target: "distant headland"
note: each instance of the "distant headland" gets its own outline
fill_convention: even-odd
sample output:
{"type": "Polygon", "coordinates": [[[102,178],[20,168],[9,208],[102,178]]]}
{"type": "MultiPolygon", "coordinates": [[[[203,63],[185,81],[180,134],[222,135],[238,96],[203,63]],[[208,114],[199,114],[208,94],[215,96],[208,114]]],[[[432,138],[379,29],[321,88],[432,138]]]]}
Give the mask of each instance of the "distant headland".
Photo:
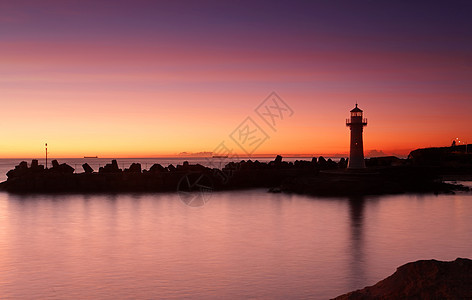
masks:
{"type": "Polygon", "coordinates": [[[320,157],[309,160],[298,160],[294,162],[285,162],[281,156],[277,156],[274,160],[266,163],[255,160],[244,160],[226,163],[223,168],[211,168],[198,164],[193,165],[185,161],[181,164],[164,166],[156,163],[144,171],[139,163],[132,163],[128,168],[120,169],[116,160],[94,171],[87,163],[82,165],[83,172],[77,172],[69,165],[53,160],[51,168],[46,168],[34,159],[29,166],[25,160],[7,173],[8,179],[0,184],[2,190],[19,193],[56,192],[161,192],[177,191],[183,188],[189,191],[196,191],[200,189],[225,190],[256,188],[266,188],[272,192],[293,192],[313,195],[330,196],[374,195],[404,193],[442,193],[467,188],[446,183],[447,180],[472,180],[472,154],[466,152],[466,145],[413,150],[405,160],[392,156],[369,158],[364,160],[365,168],[349,168],[349,159],[343,158],[338,162],[320,157]],[[204,178],[205,184],[182,184],[183,180],[189,182],[204,178]]]}

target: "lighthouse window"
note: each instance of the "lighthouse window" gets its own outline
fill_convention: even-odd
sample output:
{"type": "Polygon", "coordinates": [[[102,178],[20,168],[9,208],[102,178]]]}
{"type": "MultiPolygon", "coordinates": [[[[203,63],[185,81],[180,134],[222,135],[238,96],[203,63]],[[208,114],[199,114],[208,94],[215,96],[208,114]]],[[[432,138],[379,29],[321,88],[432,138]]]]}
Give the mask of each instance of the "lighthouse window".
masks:
{"type": "Polygon", "coordinates": [[[351,116],[357,116],[361,117],[362,116],[362,112],[353,112],[352,111],[351,116]]]}

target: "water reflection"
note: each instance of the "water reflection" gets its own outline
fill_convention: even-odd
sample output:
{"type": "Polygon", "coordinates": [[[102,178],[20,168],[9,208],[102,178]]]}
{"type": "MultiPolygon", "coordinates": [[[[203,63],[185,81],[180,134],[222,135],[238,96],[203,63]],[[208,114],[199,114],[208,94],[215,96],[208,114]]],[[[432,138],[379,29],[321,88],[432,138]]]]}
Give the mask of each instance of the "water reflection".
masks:
{"type": "Polygon", "coordinates": [[[428,258],[451,260],[457,257],[470,257],[472,224],[470,195],[426,195],[419,201],[417,196],[399,195],[386,197],[341,199],[308,197],[299,195],[269,194],[262,190],[215,192],[212,201],[201,209],[192,209],[182,204],[177,194],[67,195],[27,195],[0,194],[0,283],[2,297],[19,299],[40,298],[78,298],[82,299],[127,298],[197,298],[204,299],[283,298],[328,299],[352,290],[373,284],[389,275],[400,265],[409,261],[428,258]]]}
{"type": "Polygon", "coordinates": [[[358,197],[352,197],[348,199],[350,222],[350,254],[351,252],[350,270],[351,274],[350,278],[351,289],[356,289],[361,287],[366,282],[365,259],[365,249],[364,245],[365,241],[364,236],[364,214],[366,201],[364,197],[360,196],[358,197]]]}

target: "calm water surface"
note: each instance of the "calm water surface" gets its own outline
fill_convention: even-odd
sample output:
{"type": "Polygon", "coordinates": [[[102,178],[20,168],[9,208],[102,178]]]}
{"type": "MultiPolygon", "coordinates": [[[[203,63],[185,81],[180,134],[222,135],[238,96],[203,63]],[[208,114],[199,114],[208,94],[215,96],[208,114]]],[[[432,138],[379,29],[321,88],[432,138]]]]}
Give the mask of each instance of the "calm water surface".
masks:
{"type": "Polygon", "coordinates": [[[394,272],[396,267],[409,261],[428,259],[452,260],[458,257],[472,257],[472,196],[468,194],[429,196],[406,195],[357,199],[332,199],[267,193],[263,190],[213,193],[211,201],[203,208],[191,208],[184,205],[177,194],[75,195],[47,195],[25,196],[0,193],[0,297],[11,299],[21,298],[38,299],[91,298],[95,299],[132,298],[195,298],[199,299],[264,298],[278,299],[291,298],[325,299],[372,284],[394,272]]]}

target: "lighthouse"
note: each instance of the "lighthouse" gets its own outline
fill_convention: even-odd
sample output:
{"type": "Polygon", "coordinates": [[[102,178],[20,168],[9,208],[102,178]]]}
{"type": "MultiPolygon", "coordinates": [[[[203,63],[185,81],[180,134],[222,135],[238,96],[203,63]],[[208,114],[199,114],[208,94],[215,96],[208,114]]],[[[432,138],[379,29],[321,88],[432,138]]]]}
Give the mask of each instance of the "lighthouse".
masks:
{"type": "Polygon", "coordinates": [[[346,124],[350,129],[351,133],[350,140],[350,152],[349,163],[348,168],[353,169],[358,169],[365,168],[365,165],[363,149],[363,127],[367,125],[367,119],[363,119],[363,110],[359,109],[357,103],[356,104],[355,108],[350,111],[351,114],[350,119],[346,119],[346,124]]]}

